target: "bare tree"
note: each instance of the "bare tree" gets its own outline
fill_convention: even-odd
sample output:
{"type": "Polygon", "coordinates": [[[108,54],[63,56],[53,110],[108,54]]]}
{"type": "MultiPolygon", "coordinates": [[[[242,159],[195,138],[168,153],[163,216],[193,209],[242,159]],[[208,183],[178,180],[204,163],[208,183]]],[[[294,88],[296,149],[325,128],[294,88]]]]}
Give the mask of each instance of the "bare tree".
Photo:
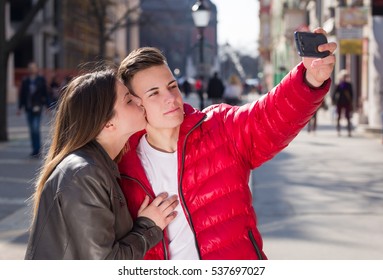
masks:
{"type": "Polygon", "coordinates": [[[8,59],[11,52],[13,52],[23,39],[26,33],[28,28],[34,19],[37,14],[45,5],[49,0],[39,0],[35,3],[14,34],[9,38],[7,38],[6,33],[6,15],[5,13],[7,1],[5,0],[0,0],[0,141],[8,141],[7,120],[7,86],[8,64],[8,59]]]}

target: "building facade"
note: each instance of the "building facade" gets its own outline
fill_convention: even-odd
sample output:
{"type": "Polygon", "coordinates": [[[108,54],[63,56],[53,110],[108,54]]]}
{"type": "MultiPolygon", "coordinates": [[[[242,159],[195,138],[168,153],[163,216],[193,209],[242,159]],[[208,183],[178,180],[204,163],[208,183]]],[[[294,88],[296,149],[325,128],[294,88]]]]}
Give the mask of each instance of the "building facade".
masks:
{"type": "MultiPolygon", "coordinates": [[[[97,1],[101,5],[97,7],[92,5],[93,1],[59,0],[50,0],[36,17],[22,42],[11,57],[10,78],[15,82],[10,84],[9,101],[14,102],[16,98],[16,89],[29,61],[35,61],[43,71],[48,80],[54,75],[58,74],[62,80],[64,76],[75,74],[81,64],[103,60],[111,61],[117,64],[132,50],[138,47],[145,46],[157,47],[163,51],[168,60],[169,65],[175,76],[196,76],[201,69],[209,74],[218,57],[217,32],[217,8],[210,0],[204,0],[212,12],[208,26],[204,30],[204,42],[203,46],[204,62],[201,66],[199,60],[199,42],[198,29],[194,26],[191,9],[196,0],[131,0],[97,1]]],[[[9,5],[10,18],[9,22],[10,32],[15,31],[36,0],[12,0],[9,5]]]]}
{"type": "Polygon", "coordinates": [[[269,90],[278,83],[288,71],[302,59],[297,54],[293,36],[294,31],[309,31],[321,25],[328,34],[328,40],[337,42],[338,48],[335,54],[337,59],[333,79],[335,84],[338,79],[338,74],[341,69],[348,69],[354,89],[354,110],[358,124],[364,124],[373,129],[378,129],[382,127],[383,91],[383,81],[382,77],[383,69],[378,68],[383,64],[383,44],[382,21],[383,1],[359,0],[340,0],[336,1],[328,0],[287,0],[283,1],[269,0],[260,0],[260,28],[259,49],[264,75],[265,82],[269,90]]]}
{"type": "MultiPolygon", "coordinates": [[[[191,8],[196,1],[194,0],[165,0],[161,1],[153,0],[140,0],[140,19],[138,25],[139,46],[149,46],[156,47],[162,50],[168,61],[169,66],[176,76],[187,76],[191,77],[197,75],[201,67],[208,74],[218,55],[217,34],[217,10],[215,5],[209,0],[204,0],[210,9],[210,18],[208,26],[204,30],[204,35],[203,54],[204,58],[203,65],[199,65],[199,39],[198,30],[195,26],[192,17],[191,8]]],[[[137,28],[137,25],[131,28],[137,28]]]]}

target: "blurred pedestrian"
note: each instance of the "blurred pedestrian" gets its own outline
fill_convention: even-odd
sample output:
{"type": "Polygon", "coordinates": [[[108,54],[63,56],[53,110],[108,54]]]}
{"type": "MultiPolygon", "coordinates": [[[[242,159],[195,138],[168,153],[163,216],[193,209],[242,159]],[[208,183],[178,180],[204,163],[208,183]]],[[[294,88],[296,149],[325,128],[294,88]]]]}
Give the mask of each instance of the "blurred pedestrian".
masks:
{"type": "Polygon", "coordinates": [[[314,134],[316,133],[317,125],[317,111],[316,111],[313,116],[309,121],[307,125],[307,130],[310,134],[312,132],[314,134]]]}
{"type": "Polygon", "coordinates": [[[241,103],[241,99],[243,88],[240,78],[236,75],[232,74],[229,79],[228,83],[225,87],[225,89],[223,95],[224,102],[231,105],[240,105],[241,103]]]}
{"type": "Polygon", "coordinates": [[[325,101],[324,99],[321,105],[317,111],[316,110],[313,116],[310,120],[307,125],[307,130],[310,134],[311,131],[314,135],[316,133],[317,127],[317,119],[318,111],[321,109],[328,110],[328,107],[325,101]]]}
{"type": "Polygon", "coordinates": [[[336,108],[337,118],[336,127],[339,137],[341,134],[341,128],[340,123],[343,113],[347,121],[348,136],[351,137],[351,133],[352,129],[351,119],[353,99],[353,90],[352,85],[349,81],[349,74],[346,69],[342,69],[338,75],[339,81],[335,88],[332,94],[332,101],[336,108]]]}
{"type": "Polygon", "coordinates": [[[17,115],[21,115],[21,110],[24,109],[26,114],[32,149],[31,157],[37,158],[40,156],[41,148],[41,120],[43,109],[44,107],[49,108],[50,103],[48,93],[47,85],[45,77],[39,74],[39,70],[37,64],[31,61],[28,65],[28,75],[23,79],[19,90],[18,101],[18,108],[17,115]]]}
{"type": "Polygon", "coordinates": [[[223,94],[225,88],[223,83],[221,79],[218,77],[218,73],[216,72],[214,72],[213,77],[210,78],[208,82],[207,93],[209,99],[211,99],[212,103],[213,104],[217,104],[222,102],[222,98],[223,94]]]}
{"type": "Polygon", "coordinates": [[[189,81],[188,82],[188,78],[185,78],[184,82],[182,84],[182,90],[184,94],[185,98],[189,98],[188,97],[191,91],[191,85],[189,81]]]}
{"type": "Polygon", "coordinates": [[[146,252],[163,238],[162,230],[176,217],[174,210],[178,202],[175,196],[169,197],[165,193],[158,195],[149,205],[149,196],[145,197],[138,212],[138,218],[133,222],[119,185],[120,176],[116,164],[129,137],[136,132],[145,128],[146,124],[143,109],[136,105],[126,87],[116,79],[115,71],[106,69],[77,77],[65,89],[57,110],[56,118],[52,128],[52,143],[38,179],[34,196],[34,216],[25,258],[30,259],[142,259],[146,252]]]}
{"type": "Polygon", "coordinates": [[[195,81],[195,89],[199,98],[200,111],[204,109],[204,84],[203,77],[199,75],[195,81]]]}

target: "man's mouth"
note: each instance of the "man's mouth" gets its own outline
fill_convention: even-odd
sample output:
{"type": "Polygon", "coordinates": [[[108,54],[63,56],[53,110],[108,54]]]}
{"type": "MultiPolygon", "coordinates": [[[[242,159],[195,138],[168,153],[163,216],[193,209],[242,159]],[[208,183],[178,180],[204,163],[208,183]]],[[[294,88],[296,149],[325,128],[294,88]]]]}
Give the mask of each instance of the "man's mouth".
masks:
{"type": "Polygon", "coordinates": [[[164,115],[172,114],[173,113],[179,110],[178,106],[177,108],[172,109],[164,113],[164,115]]]}

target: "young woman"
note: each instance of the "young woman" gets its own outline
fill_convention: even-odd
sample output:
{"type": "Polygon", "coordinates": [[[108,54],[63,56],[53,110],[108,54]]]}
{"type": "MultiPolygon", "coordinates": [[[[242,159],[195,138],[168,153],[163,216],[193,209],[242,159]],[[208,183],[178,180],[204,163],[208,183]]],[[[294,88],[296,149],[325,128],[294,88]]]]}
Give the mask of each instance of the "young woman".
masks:
{"type": "Polygon", "coordinates": [[[229,77],[229,82],[225,88],[223,95],[224,102],[231,105],[240,105],[241,103],[241,98],[243,90],[243,87],[240,79],[237,75],[233,74],[229,77]]]}
{"type": "Polygon", "coordinates": [[[134,133],[145,128],[146,124],[143,108],[137,106],[125,86],[117,80],[114,70],[103,70],[85,74],[74,79],[66,88],[62,94],[53,128],[52,142],[44,165],[39,176],[34,197],[34,217],[25,259],[141,259],[147,251],[159,242],[163,236],[162,230],[176,217],[175,208],[179,202],[175,196],[169,197],[164,193],[157,196],[150,205],[148,195],[141,204],[137,220],[133,221],[126,207],[126,202],[119,185],[120,177],[117,166],[117,162],[128,138],[134,133]]]}
{"type": "Polygon", "coordinates": [[[339,72],[339,82],[336,86],[332,94],[332,99],[333,103],[336,107],[337,119],[337,124],[336,128],[339,136],[341,135],[341,124],[340,126],[341,117],[344,115],[347,121],[348,136],[351,137],[352,129],[351,117],[353,104],[353,89],[352,85],[349,80],[349,75],[348,70],[344,69],[339,72]]]}

